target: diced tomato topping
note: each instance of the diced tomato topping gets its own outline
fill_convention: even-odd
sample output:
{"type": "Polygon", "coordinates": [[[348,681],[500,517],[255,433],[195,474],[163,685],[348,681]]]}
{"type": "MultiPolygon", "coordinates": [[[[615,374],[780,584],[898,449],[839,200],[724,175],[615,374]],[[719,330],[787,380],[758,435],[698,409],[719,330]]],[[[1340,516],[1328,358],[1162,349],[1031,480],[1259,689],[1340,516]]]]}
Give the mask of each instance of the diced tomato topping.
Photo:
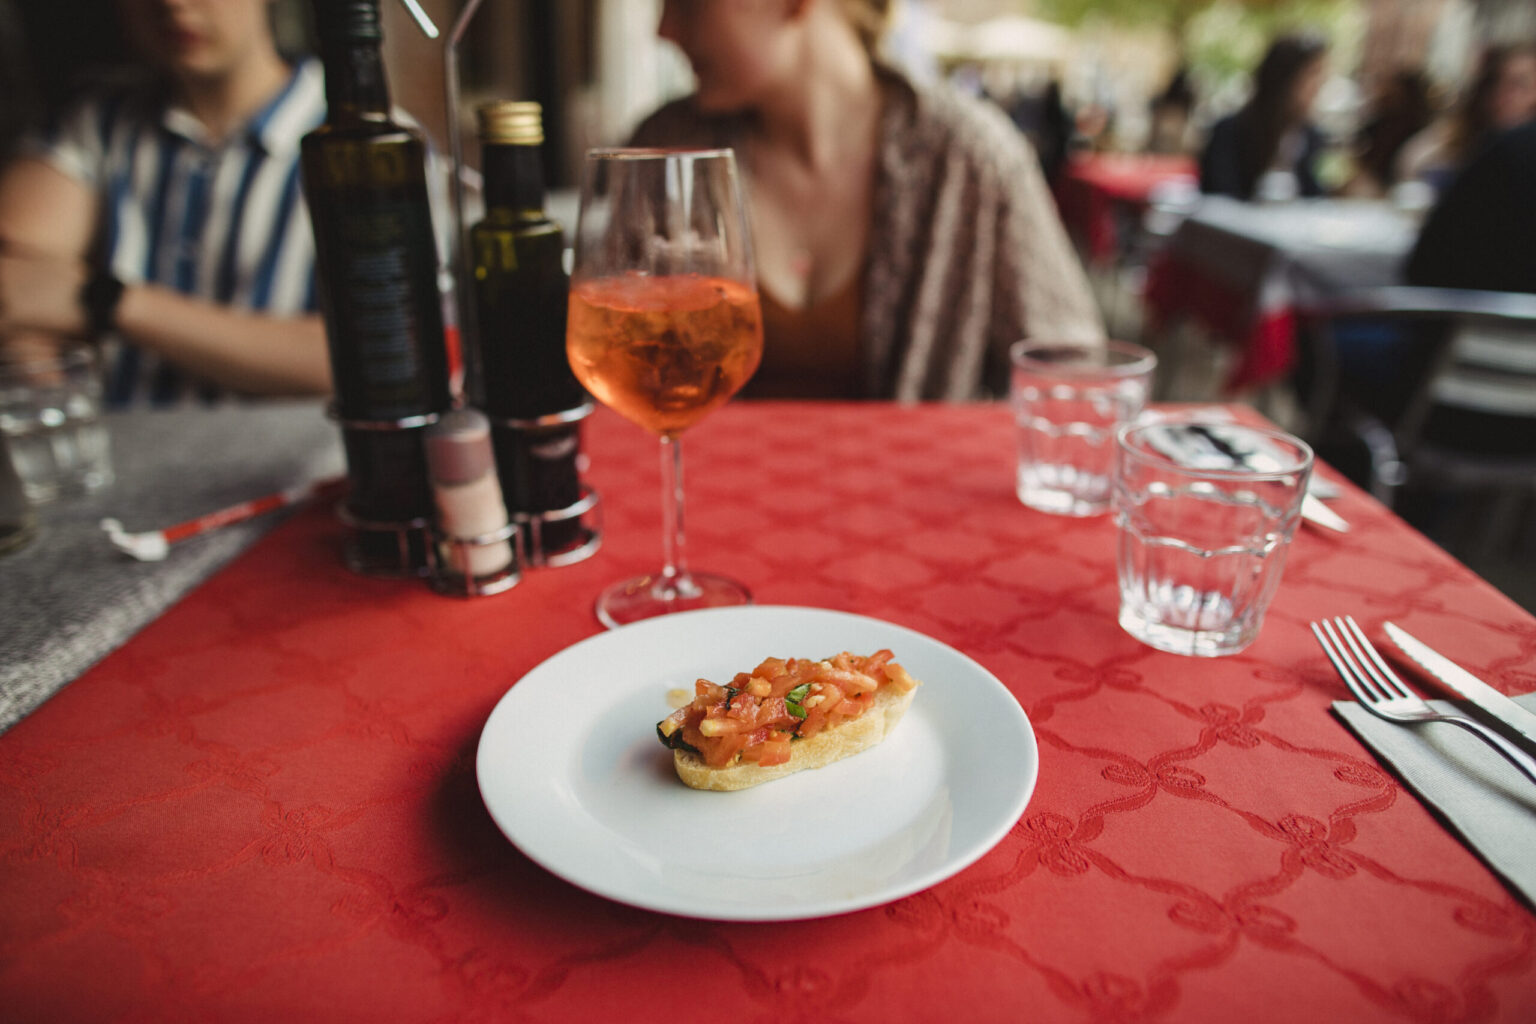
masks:
{"type": "Polygon", "coordinates": [[[777,733],[765,741],[758,747],[758,763],[765,768],[786,763],[790,760],[792,735],[785,733],[777,733]]]}
{"type": "Polygon", "coordinates": [[[865,657],[843,652],[826,660],[766,658],[753,672],[737,673],[728,688],[700,678],[695,685],[695,700],[660,723],[659,732],[670,746],[680,741],[698,751],[706,764],[721,768],[738,759],[768,767],[790,760],[792,739],[812,737],[822,730],[856,718],[871,706],[880,687],[890,685],[905,693],[917,683],[893,660],[889,649],[865,657]]]}

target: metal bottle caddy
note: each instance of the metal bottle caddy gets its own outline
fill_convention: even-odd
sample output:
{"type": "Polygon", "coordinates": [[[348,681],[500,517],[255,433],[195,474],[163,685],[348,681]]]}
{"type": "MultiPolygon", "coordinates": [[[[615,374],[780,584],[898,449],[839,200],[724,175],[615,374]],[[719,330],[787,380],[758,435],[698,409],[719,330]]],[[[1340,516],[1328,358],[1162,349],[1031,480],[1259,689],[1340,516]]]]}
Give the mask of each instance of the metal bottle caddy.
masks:
{"type": "Polygon", "coordinates": [[[523,530],[517,521],[513,520],[500,530],[470,538],[457,537],[449,534],[436,525],[430,527],[432,542],[428,547],[427,582],[437,593],[461,597],[488,596],[503,592],[520,582],[525,561],[523,530]],[[502,544],[510,545],[511,558],[504,567],[494,572],[483,574],[469,574],[455,568],[455,560],[460,565],[468,564],[476,551],[502,544]]]}
{"type": "MultiPolygon", "coordinates": [[[[536,512],[512,512],[512,518],[519,526],[525,541],[529,565],[535,567],[559,567],[580,562],[594,553],[601,546],[601,499],[598,493],[583,482],[578,500],[565,508],[536,512]],[[552,552],[544,550],[543,535],[548,524],[564,523],[577,519],[580,529],[575,540],[552,552]]],[[[532,419],[501,418],[494,421],[505,427],[518,432],[535,434],[553,427],[564,427],[579,423],[591,416],[596,404],[589,399],[573,409],[532,419]]]]}
{"type": "MultiPolygon", "coordinates": [[[[426,559],[430,552],[429,536],[431,524],[428,517],[416,517],[405,520],[375,520],[356,515],[344,497],[335,506],[337,518],[349,529],[350,535],[343,552],[343,562],[349,570],[362,575],[387,578],[406,578],[427,575],[426,559]]],[[[328,404],[326,414],[344,431],[387,432],[423,431],[438,420],[440,414],[428,413],[390,420],[359,420],[342,418],[334,402],[328,404]]]]}
{"type": "MultiPolygon", "coordinates": [[[[349,569],[371,575],[420,576],[438,593],[463,597],[489,596],[516,586],[525,568],[559,567],[581,562],[601,547],[603,527],[601,496],[583,481],[578,501],[564,508],[538,512],[510,512],[506,527],[468,539],[450,534],[426,516],[404,522],[373,522],[356,517],[343,501],[337,505],[338,518],[356,534],[343,557],[349,569]],[[457,568],[473,563],[475,551],[510,544],[511,560],[497,571],[476,575],[457,568]],[[576,520],[580,527],[574,539],[555,551],[545,551],[544,534],[551,524],[576,520]],[[378,541],[392,535],[399,562],[394,572],[363,556],[362,549],[388,546],[378,541]]],[[[465,242],[464,186],[458,170],[463,166],[463,148],[459,130],[458,47],[483,0],[467,0],[449,35],[444,52],[445,91],[452,176],[451,200],[455,231],[447,258],[461,297],[473,294],[464,260],[465,242]]],[[[578,423],[592,415],[595,405],[590,399],[578,407],[531,420],[501,419],[494,422],[516,431],[529,432],[578,423]]],[[[438,419],[436,413],[393,421],[342,421],[332,408],[331,416],[344,428],[358,430],[423,430],[438,419]]],[[[438,39],[439,30],[415,0],[401,0],[427,39],[438,39]]],[[[477,358],[469,344],[460,346],[468,361],[477,358]]]]}

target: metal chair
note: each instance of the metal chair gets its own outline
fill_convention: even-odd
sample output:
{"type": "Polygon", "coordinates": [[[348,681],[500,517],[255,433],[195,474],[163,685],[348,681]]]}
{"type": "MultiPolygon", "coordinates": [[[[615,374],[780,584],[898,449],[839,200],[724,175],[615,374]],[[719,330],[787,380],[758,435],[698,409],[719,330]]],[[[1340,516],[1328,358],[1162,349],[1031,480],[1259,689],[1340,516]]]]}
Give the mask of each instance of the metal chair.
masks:
{"type": "Polygon", "coordinates": [[[1507,519],[1536,494],[1536,294],[1411,287],[1390,287],[1352,292],[1307,312],[1308,328],[1302,332],[1298,398],[1308,419],[1307,435],[1328,456],[1342,438],[1364,450],[1367,467],[1362,483],[1389,506],[1405,488],[1435,492],[1494,491],[1498,498],[1489,512],[1507,519]],[[1347,372],[1349,339],[1368,327],[1391,339],[1392,366],[1382,365],[1377,379],[1347,372]]]}

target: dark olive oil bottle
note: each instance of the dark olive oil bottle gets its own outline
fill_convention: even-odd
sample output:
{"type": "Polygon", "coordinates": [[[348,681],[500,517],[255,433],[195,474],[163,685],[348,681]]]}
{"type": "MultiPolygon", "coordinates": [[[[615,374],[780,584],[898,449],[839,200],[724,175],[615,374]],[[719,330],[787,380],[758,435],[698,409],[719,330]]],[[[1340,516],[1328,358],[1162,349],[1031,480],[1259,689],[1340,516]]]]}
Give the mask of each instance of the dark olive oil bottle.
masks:
{"type": "MultiPolygon", "coordinates": [[[[391,119],[389,93],[382,58],[378,0],[313,0],[326,79],[328,120],[302,140],[302,179],[316,242],[318,283],[351,486],[347,507],[353,518],[368,523],[406,523],[430,517],[432,506],[422,439],[424,425],[451,405],[441,300],[437,284],[438,260],[428,197],[425,144],[417,134],[391,119]]],[[[380,571],[389,571],[399,537],[375,535],[380,571]]],[[[419,570],[420,557],[413,551],[401,570],[419,570]]]]}

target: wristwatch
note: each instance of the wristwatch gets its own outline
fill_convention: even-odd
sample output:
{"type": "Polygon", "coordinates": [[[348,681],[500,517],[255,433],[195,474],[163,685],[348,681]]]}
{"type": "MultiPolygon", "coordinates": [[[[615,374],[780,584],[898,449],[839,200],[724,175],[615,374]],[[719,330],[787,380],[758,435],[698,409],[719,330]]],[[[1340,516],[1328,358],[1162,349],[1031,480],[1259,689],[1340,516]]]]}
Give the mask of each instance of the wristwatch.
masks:
{"type": "Polygon", "coordinates": [[[91,276],[81,290],[80,303],[86,315],[88,334],[92,337],[99,337],[115,329],[118,306],[125,288],[124,283],[106,271],[98,271],[91,276]]]}

